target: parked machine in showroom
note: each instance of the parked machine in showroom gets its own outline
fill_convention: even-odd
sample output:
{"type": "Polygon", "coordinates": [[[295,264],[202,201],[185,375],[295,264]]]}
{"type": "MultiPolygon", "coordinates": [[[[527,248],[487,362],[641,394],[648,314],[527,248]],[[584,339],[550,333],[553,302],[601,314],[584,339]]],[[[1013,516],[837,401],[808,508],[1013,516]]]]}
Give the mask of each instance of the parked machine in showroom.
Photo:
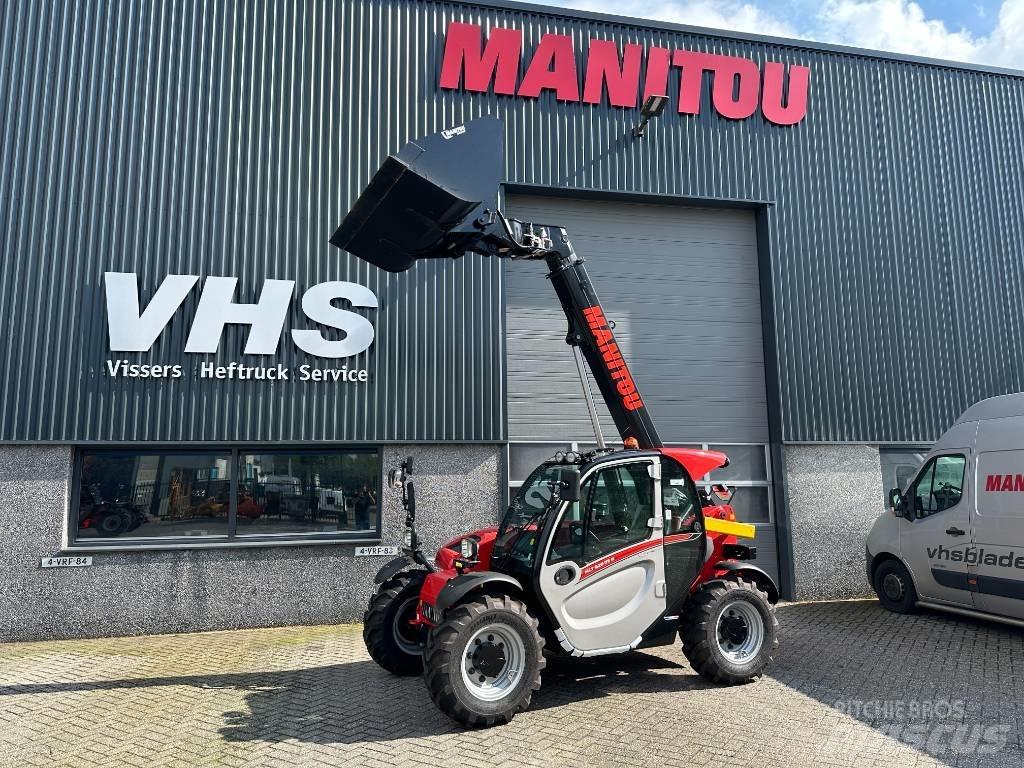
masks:
{"type": "Polygon", "coordinates": [[[494,205],[503,166],[501,124],[493,118],[481,118],[410,143],[383,163],[330,242],[385,270],[402,273],[421,259],[489,256],[543,262],[568,321],[567,341],[575,355],[598,446],[594,451],[558,453],[536,469],[518,491],[498,526],[467,533],[442,546],[432,561],[422,551],[416,529],[416,505],[411,459],[391,475],[391,485],[401,487],[407,514],[403,555],[382,568],[364,620],[364,640],[373,659],[394,674],[423,674],[432,699],[450,718],[473,727],[505,722],[527,707],[540,684],[546,653],[589,658],[682,641],[683,652],[696,672],[717,683],[745,683],[760,676],[777,648],[775,609],[779,591],[769,575],[752,563],[757,551],[738,540],[753,537],[754,527],[736,522],[726,487],[699,490],[693,480],[729,463],[722,452],[664,447],[584,267],[563,226],[509,219],[494,205]],[[605,445],[583,366],[587,365],[624,442],[618,451],[605,445]]]}

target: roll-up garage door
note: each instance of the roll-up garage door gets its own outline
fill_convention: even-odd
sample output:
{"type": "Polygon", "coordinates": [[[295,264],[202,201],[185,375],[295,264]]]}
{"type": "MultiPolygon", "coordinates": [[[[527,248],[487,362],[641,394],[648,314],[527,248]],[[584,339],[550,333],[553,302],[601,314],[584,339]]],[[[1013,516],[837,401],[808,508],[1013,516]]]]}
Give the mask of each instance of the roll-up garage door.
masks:
{"type": "MultiPolygon", "coordinates": [[[[527,221],[565,226],[577,253],[584,258],[595,287],[664,443],[707,446],[728,452],[733,464],[719,476],[735,486],[738,517],[765,525],[758,533],[759,565],[775,572],[775,555],[770,468],[766,446],[769,439],[755,223],[753,211],[642,204],[557,197],[509,195],[505,203],[506,214],[527,221]]],[[[570,347],[565,344],[566,321],[540,262],[505,262],[508,372],[509,480],[513,487],[524,478],[517,477],[559,445],[591,446],[594,437],[570,347]]],[[[606,438],[613,443],[619,437],[593,383],[606,438]]]]}

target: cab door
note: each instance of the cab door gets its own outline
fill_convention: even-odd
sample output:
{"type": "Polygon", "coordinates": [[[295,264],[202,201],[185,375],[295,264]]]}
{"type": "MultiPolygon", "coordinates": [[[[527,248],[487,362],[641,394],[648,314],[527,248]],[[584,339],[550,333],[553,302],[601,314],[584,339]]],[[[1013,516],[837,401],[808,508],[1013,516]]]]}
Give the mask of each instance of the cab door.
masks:
{"type": "Polygon", "coordinates": [[[928,460],[907,492],[905,502],[913,511],[913,520],[899,520],[901,557],[911,572],[919,598],[973,608],[973,599],[968,580],[968,556],[971,546],[971,530],[970,507],[965,481],[970,450],[964,449],[945,449],[928,460]]]}
{"type": "Polygon", "coordinates": [[[1024,619],[1024,449],[1020,446],[1024,428],[1024,417],[984,421],[979,424],[974,522],[974,552],[971,558],[970,572],[976,609],[1011,618],[1024,619]]]}
{"type": "Polygon", "coordinates": [[[548,542],[539,571],[538,588],[572,647],[583,652],[622,649],[631,645],[660,617],[666,608],[659,456],[601,464],[582,479],[580,501],[565,506],[548,542]]]}

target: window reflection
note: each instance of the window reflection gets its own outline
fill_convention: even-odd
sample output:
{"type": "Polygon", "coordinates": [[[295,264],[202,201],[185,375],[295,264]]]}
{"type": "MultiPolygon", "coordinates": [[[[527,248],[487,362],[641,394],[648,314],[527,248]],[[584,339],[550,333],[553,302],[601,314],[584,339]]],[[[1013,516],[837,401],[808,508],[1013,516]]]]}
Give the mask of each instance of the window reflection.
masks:
{"type": "Polygon", "coordinates": [[[242,453],[240,457],[240,472],[238,516],[238,535],[308,532],[357,531],[375,530],[378,522],[377,478],[379,474],[377,454],[356,452],[323,454],[295,453],[242,453]]]}
{"type": "Polygon", "coordinates": [[[130,542],[134,540],[225,538],[243,536],[353,532],[375,534],[379,525],[378,496],[381,470],[378,452],[368,448],[333,452],[262,452],[226,449],[221,451],[141,452],[126,450],[82,451],[79,469],[77,504],[71,519],[75,541],[130,542]],[[232,499],[233,472],[237,478],[237,498],[232,499]]]}
{"type": "Polygon", "coordinates": [[[225,536],[228,528],[230,481],[228,473],[230,454],[147,454],[112,452],[96,452],[84,456],[81,469],[78,511],[78,538],[131,538],[225,536]]]}

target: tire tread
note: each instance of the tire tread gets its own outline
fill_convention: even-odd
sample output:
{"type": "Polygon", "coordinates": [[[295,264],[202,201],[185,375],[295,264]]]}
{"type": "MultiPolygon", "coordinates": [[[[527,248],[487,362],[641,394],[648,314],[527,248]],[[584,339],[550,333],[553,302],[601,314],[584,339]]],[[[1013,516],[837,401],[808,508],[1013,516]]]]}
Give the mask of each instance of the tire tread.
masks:
{"type": "Polygon", "coordinates": [[[689,600],[684,610],[680,631],[684,654],[694,670],[708,680],[720,684],[733,685],[751,682],[761,677],[765,668],[773,661],[778,645],[778,621],[767,594],[755,583],[739,577],[727,579],[717,579],[707,582],[689,600]],[[767,608],[772,621],[771,633],[772,641],[765,663],[751,674],[739,675],[721,667],[717,662],[710,640],[717,628],[709,626],[715,606],[733,590],[742,590],[755,593],[767,608]]]}
{"type": "Polygon", "coordinates": [[[395,675],[408,676],[419,674],[422,669],[422,659],[415,660],[395,646],[391,634],[392,628],[388,619],[388,611],[394,602],[415,585],[417,593],[426,575],[426,571],[416,570],[408,570],[399,573],[384,583],[371,599],[363,618],[363,637],[365,645],[372,659],[383,668],[395,675]]]}
{"type": "MultiPolygon", "coordinates": [[[[509,723],[517,713],[529,708],[533,692],[540,688],[542,671],[546,663],[543,653],[544,642],[539,630],[539,622],[529,611],[525,604],[506,594],[484,594],[453,607],[442,622],[429,634],[424,655],[424,680],[435,705],[449,717],[470,728],[487,728],[500,722],[509,723]],[[483,715],[473,712],[460,701],[451,683],[453,673],[454,646],[476,618],[489,611],[505,611],[515,613],[525,621],[534,635],[533,642],[528,644],[536,655],[534,678],[516,703],[502,712],[491,715],[483,715]]],[[[454,660],[459,665],[462,655],[454,660]]]]}

